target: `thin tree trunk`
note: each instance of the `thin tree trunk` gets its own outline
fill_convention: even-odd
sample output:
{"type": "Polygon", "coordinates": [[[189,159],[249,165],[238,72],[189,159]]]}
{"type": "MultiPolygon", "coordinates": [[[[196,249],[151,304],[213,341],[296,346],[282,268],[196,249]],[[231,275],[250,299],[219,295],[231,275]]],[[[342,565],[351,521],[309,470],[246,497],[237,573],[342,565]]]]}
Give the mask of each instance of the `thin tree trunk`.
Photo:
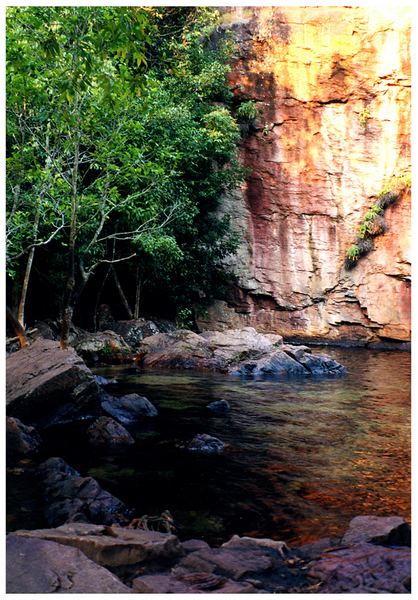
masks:
{"type": "Polygon", "coordinates": [[[68,275],[63,298],[63,306],[61,322],[61,333],[60,344],[63,349],[67,347],[74,307],[75,269],[75,251],[77,227],[78,199],[78,182],[79,160],[79,136],[77,135],[74,146],[74,164],[72,174],[71,220],[70,223],[69,244],[68,267],[68,275]]]}
{"type": "Polygon", "coordinates": [[[139,311],[141,294],[142,284],[142,279],[139,265],[137,269],[136,280],[136,291],[135,300],[134,317],[135,319],[139,319],[139,311]]]}
{"type": "Polygon", "coordinates": [[[17,337],[18,337],[20,346],[22,348],[26,347],[28,344],[24,329],[13,313],[10,308],[6,306],[6,315],[9,322],[13,328],[17,337]]]}
{"type": "Polygon", "coordinates": [[[93,320],[94,326],[94,330],[96,333],[98,329],[97,314],[98,308],[102,293],[106,282],[112,268],[112,264],[111,266],[110,264],[103,279],[97,294],[94,309],[93,320]]]}
{"type": "MultiPolygon", "coordinates": [[[[128,315],[129,319],[133,319],[133,315],[130,307],[126,297],[121,286],[116,270],[114,266],[112,266],[112,272],[115,284],[117,288],[123,305],[128,315]]],[[[134,317],[137,318],[139,317],[134,317]]]]}
{"type": "MultiPolygon", "coordinates": [[[[18,309],[17,318],[22,327],[25,328],[25,307],[28,289],[33,261],[35,252],[35,248],[34,246],[30,249],[27,261],[26,266],[21,292],[19,305],[18,309]]],[[[34,233],[34,242],[36,242],[38,232],[40,217],[40,207],[38,203],[38,207],[35,215],[34,226],[33,225],[34,233]]]]}

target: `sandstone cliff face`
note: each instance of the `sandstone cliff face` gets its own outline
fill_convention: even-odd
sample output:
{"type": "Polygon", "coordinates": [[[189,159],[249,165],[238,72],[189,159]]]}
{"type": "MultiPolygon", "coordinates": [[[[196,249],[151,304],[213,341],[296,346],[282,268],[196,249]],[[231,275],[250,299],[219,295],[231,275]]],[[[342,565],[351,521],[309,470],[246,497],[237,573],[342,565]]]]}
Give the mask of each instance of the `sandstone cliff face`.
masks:
{"type": "Polygon", "coordinates": [[[241,234],[242,242],[238,254],[230,263],[237,277],[237,284],[230,292],[227,302],[216,302],[200,322],[202,328],[223,328],[249,325],[266,332],[276,332],[288,337],[362,343],[388,340],[405,341],[410,340],[410,261],[409,256],[410,196],[408,191],[384,213],[389,230],[375,240],[375,248],[349,272],[344,267],[345,252],[355,240],[359,224],[386,182],[410,170],[410,84],[409,61],[410,15],[406,7],[384,7],[380,10],[376,7],[239,7],[224,9],[224,24],[235,31],[238,46],[230,79],[237,101],[254,99],[258,112],[252,131],[242,142],[241,159],[250,172],[242,191],[225,198],[222,210],[233,216],[233,227],[241,234]]]}

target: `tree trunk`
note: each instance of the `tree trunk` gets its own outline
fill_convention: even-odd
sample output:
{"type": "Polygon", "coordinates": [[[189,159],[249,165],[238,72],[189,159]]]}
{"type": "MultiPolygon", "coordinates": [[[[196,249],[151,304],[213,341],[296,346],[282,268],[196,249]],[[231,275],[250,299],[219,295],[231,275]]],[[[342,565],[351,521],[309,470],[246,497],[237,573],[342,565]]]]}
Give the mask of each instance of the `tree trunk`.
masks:
{"type": "MultiPolygon", "coordinates": [[[[128,315],[129,319],[133,319],[133,315],[126,297],[124,293],[122,288],[114,266],[112,266],[112,272],[114,280],[115,283],[119,293],[123,305],[128,315]]],[[[134,317],[137,318],[139,317],[134,317]]]]}
{"type": "Polygon", "coordinates": [[[29,255],[27,260],[25,272],[23,281],[22,286],[17,318],[23,329],[25,326],[25,306],[30,277],[33,260],[35,252],[35,248],[33,247],[29,250],[29,255]]]}
{"type": "Polygon", "coordinates": [[[18,337],[20,346],[22,348],[26,347],[28,344],[24,329],[13,313],[10,308],[6,306],[6,315],[9,322],[13,328],[17,337],[18,337]]]}
{"type": "Polygon", "coordinates": [[[135,303],[134,314],[134,318],[137,319],[139,318],[139,311],[141,294],[142,286],[143,281],[142,280],[141,273],[139,265],[137,269],[136,282],[136,290],[135,303]]]}
{"type": "Polygon", "coordinates": [[[63,305],[61,321],[61,332],[60,345],[62,349],[68,347],[68,341],[74,307],[75,270],[75,255],[77,224],[78,202],[78,182],[79,160],[79,136],[77,135],[74,145],[74,163],[72,173],[71,217],[70,225],[69,240],[68,269],[68,274],[63,299],[63,305]]]}

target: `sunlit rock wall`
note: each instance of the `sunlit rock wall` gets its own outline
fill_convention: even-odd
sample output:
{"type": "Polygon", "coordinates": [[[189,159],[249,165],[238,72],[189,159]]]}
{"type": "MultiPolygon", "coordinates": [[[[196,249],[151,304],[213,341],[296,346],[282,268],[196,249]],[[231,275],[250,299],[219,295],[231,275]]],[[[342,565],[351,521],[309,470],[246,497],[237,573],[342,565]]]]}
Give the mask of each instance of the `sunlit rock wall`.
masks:
{"type": "Polygon", "coordinates": [[[258,113],[253,129],[241,145],[241,160],[251,172],[242,190],[225,198],[222,210],[232,215],[234,228],[241,236],[242,242],[237,255],[229,263],[236,275],[237,283],[229,292],[228,302],[216,302],[199,324],[203,329],[250,325],[261,331],[277,332],[291,338],[354,342],[405,341],[410,340],[410,193],[406,193],[384,214],[389,230],[375,240],[375,249],[350,271],[344,269],[346,250],[354,242],[359,224],[387,181],[410,170],[410,14],[408,8],[383,5],[370,7],[304,7],[227,8],[223,14],[225,26],[235,31],[237,48],[230,80],[237,100],[255,99],[258,113]]]}

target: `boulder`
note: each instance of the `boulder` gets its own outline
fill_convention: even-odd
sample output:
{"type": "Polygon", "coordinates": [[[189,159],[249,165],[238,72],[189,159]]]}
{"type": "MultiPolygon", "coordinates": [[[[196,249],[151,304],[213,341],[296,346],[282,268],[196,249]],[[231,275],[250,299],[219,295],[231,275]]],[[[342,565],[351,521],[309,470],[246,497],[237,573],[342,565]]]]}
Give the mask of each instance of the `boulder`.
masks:
{"type": "Polygon", "coordinates": [[[230,371],[231,374],[244,376],[259,377],[267,376],[276,378],[301,377],[305,377],[309,374],[306,368],[297,361],[292,358],[285,352],[281,350],[277,350],[265,356],[254,360],[244,361],[239,364],[230,371]]]}
{"type": "Polygon", "coordinates": [[[94,333],[84,332],[78,337],[74,344],[76,350],[88,364],[95,364],[99,362],[110,364],[118,364],[126,362],[131,359],[131,350],[122,337],[113,331],[107,330],[94,333]]]}
{"type": "Polygon", "coordinates": [[[64,523],[77,521],[101,524],[126,523],[129,512],[124,504],[120,500],[101,488],[97,481],[91,477],[81,477],[79,473],[60,458],[51,458],[40,465],[39,472],[45,487],[45,498],[47,505],[45,512],[46,521],[51,526],[58,526],[64,523]]]}
{"type": "Polygon", "coordinates": [[[209,548],[209,544],[203,540],[194,539],[190,539],[183,542],[182,541],[182,546],[184,550],[188,553],[203,549],[207,549],[209,548]]]}
{"type": "Polygon", "coordinates": [[[146,398],[135,393],[131,393],[121,397],[117,397],[106,395],[102,401],[101,405],[104,411],[112,416],[120,422],[124,424],[132,424],[145,417],[153,417],[157,416],[158,412],[154,405],[146,398]]]}
{"type": "Polygon", "coordinates": [[[152,321],[141,318],[141,319],[124,320],[115,322],[112,328],[114,332],[121,336],[132,351],[137,351],[143,339],[145,338],[159,333],[160,331],[159,327],[152,321]]]}
{"type": "Polygon", "coordinates": [[[274,334],[261,334],[251,327],[218,332],[206,331],[199,335],[191,331],[185,330],[151,336],[145,339],[140,346],[136,361],[142,361],[143,366],[152,367],[211,370],[247,376],[271,376],[277,378],[317,376],[332,376],[345,374],[345,368],[325,355],[313,355],[310,350],[302,346],[297,349],[293,346],[284,345],[282,337],[274,334]]]}
{"type": "Polygon", "coordinates": [[[98,395],[98,387],[93,375],[73,348],[61,349],[58,342],[39,338],[30,345],[9,356],[6,362],[6,397],[7,415],[20,418],[31,423],[47,423],[56,420],[71,418],[84,408],[88,402],[96,400],[98,395]]]}
{"type": "Polygon", "coordinates": [[[208,404],[207,407],[210,411],[215,413],[222,414],[227,413],[230,409],[230,403],[223,399],[215,401],[214,401],[208,404]]]}
{"type": "Polygon", "coordinates": [[[343,375],[346,373],[346,369],[340,364],[326,355],[320,354],[315,354],[305,353],[297,359],[301,365],[306,369],[311,376],[316,377],[338,377],[343,375]]]}
{"type": "Polygon", "coordinates": [[[103,416],[98,418],[87,430],[87,435],[89,443],[94,446],[102,448],[119,448],[134,444],[135,441],[129,432],[120,424],[112,418],[103,416]]]}
{"type": "Polygon", "coordinates": [[[74,547],[82,551],[85,555],[96,563],[103,566],[116,567],[155,561],[170,561],[181,558],[184,554],[184,550],[177,537],[171,534],[115,526],[95,525],[78,522],[66,524],[53,529],[23,530],[15,532],[16,536],[32,539],[41,539],[56,542],[63,545],[74,547]]]}
{"type": "Polygon", "coordinates": [[[201,454],[222,454],[225,448],[225,445],[222,441],[215,437],[207,434],[198,434],[185,446],[187,450],[191,452],[195,452],[201,454]]]}
{"type": "Polygon", "coordinates": [[[131,589],[125,585],[114,575],[88,558],[79,549],[40,539],[30,539],[11,533],[7,538],[6,547],[6,593],[13,594],[77,593],[81,594],[94,593],[112,593],[117,594],[132,593],[131,589]]]}
{"type": "Polygon", "coordinates": [[[364,542],[370,542],[380,544],[407,546],[411,546],[411,527],[399,516],[381,517],[370,515],[368,516],[357,516],[350,521],[349,528],[342,539],[342,544],[352,545],[364,542]]]}
{"type": "Polygon", "coordinates": [[[34,427],[24,425],[19,419],[11,417],[6,417],[6,443],[7,459],[17,459],[32,453],[37,452],[41,444],[41,439],[38,433],[34,427]]]}
{"type": "Polygon", "coordinates": [[[321,558],[310,564],[308,575],[322,580],[322,586],[318,589],[322,593],[361,593],[365,594],[380,593],[410,593],[411,579],[411,553],[409,548],[389,548],[368,543],[361,543],[351,547],[339,549],[323,554],[321,558]]]}

